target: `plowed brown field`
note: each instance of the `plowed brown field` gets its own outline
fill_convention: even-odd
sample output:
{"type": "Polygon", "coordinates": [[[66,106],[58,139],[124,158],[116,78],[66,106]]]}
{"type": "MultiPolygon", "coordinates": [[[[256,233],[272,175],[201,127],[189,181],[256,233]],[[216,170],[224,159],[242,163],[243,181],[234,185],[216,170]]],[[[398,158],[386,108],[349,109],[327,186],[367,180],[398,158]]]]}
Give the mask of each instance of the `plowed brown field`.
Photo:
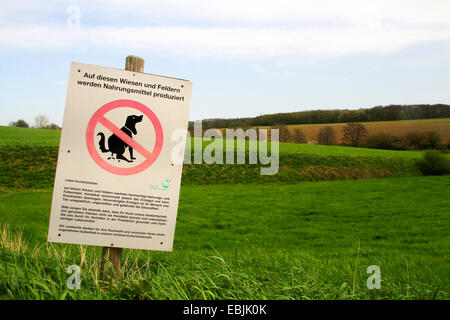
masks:
{"type": "MultiPolygon", "coordinates": [[[[436,131],[441,135],[443,143],[450,140],[450,118],[443,118],[439,119],[408,120],[400,121],[372,122],[367,122],[361,123],[367,127],[369,134],[375,134],[384,132],[399,136],[405,135],[409,132],[415,131],[417,132],[436,131]]],[[[294,128],[300,128],[306,136],[308,142],[314,142],[320,129],[326,126],[331,126],[335,131],[337,140],[340,142],[343,136],[343,128],[347,123],[335,123],[333,124],[323,124],[301,125],[288,125],[292,132],[294,128]]]]}

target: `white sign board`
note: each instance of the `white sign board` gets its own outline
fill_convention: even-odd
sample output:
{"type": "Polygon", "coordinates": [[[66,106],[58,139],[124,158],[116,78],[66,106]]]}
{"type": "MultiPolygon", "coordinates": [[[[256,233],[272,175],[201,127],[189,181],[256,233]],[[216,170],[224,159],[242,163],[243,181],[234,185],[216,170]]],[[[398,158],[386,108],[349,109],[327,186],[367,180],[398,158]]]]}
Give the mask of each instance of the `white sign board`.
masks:
{"type": "Polygon", "coordinates": [[[171,251],[173,245],[182,169],[182,163],[174,163],[171,150],[181,142],[171,140],[173,131],[187,128],[192,86],[191,81],[78,63],[72,63],[70,73],[49,224],[48,241],[52,242],[153,250],[171,251]]]}

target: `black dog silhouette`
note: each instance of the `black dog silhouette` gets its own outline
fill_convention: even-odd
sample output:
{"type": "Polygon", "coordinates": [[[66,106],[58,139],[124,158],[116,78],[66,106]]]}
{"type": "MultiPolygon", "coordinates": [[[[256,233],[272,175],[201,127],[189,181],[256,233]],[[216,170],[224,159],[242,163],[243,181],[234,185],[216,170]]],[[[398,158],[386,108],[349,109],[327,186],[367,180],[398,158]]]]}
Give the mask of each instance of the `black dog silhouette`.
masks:
{"type": "MultiPolygon", "coordinates": [[[[104,153],[111,152],[111,157],[107,159],[114,159],[114,154],[116,154],[116,158],[124,160],[128,162],[132,162],[135,158],[133,156],[133,148],[127,144],[113,133],[108,139],[109,150],[105,148],[105,135],[101,132],[96,135],[100,136],[99,146],[100,150],[104,153]],[[130,160],[129,160],[123,155],[127,147],[129,148],[130,160]]],[[[142,121],[143,115],[139,116],[131,115],[127,117],[125,124],[121,129],[125,133],[130,137],[137,134],[136,124],[142,121]]]]}

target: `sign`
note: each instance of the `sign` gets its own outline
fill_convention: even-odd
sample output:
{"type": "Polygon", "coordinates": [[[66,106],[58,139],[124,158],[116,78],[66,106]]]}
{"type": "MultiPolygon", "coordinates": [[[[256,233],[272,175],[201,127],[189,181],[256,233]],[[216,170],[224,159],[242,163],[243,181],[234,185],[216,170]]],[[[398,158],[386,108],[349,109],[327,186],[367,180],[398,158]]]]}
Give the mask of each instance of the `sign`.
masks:
{"type": "Polygon", "coordinates": [[[182,164],[171,161],[172,149],[181,142],[171,140],[174,130],[187,129],[192,86],[190,81],[161,76],[77,63],[72,63],[70,73],[51,209],[48,236],[48,242],[68,243],[111,247],[172,251],[181,180],[182,164]]]}

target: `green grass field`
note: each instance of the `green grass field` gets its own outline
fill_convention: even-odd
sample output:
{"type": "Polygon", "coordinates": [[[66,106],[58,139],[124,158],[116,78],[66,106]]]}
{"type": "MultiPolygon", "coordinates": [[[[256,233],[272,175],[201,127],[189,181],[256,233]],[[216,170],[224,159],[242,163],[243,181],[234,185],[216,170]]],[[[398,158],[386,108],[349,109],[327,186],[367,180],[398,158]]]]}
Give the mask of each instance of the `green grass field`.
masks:
{"type": "Polygon", "coordinates": [[[133,250],[124,250],[122,280],[112,285],[112,290],[105,290],[105,284],[98,279],[100,264],[101,248],[75,245],[46,244],[46,239],[59,132],[49,130],[32,138],[33,131],[18,133],[0,126],[0,141],[9,141],[0,145],[0,224],[0,299],[450,299],[450,227],[448,195],[450,176],[424,177],[416,170],[415,159],[420,157],[421,152],[393,152],[376,150],[376,155],[359,148],[293,145],[289,151],[280,148],[280,173],[263,181],[258,173],[259,167],[250,165],[184,165],[183,176],[173,253],[133,250]],[[65,269],[72,264],[80,265],[84,274],[80,290],[67,290],[65,269]],[[365,271],[370,264],[381,267],[381,290],[369,290],[366,285],[368,275],[365,271]]]}
{"type": "Polygon", "coordinates": [[[38,146],[59,146],[60,136],[61,130],[50,130],[30,128],[18,128],[14,127],[0,126],[0,147],[5,146],[22,146],[27,145],[38,146]]]}
{"type": "MultiPolygon", "coordinates": [[[[275,193],[272,186],[252,185],[182,186],[174,249],[173,253],[144,252],[125,250],[126,259],[140,266],[139,272],[130,266],[126,277],[110,298],[189,299],[336,299],[369,299],[373,298],[394,299],[449,299],[450,252],[447,190],[450,184],[450,176],[413,178],[373,179],[350,181],[314,182],[277,186],[275,193]],[[379,265],[382,271],[382,289],[374,291],[366,288],[366,268],[370,265],[379,265]]],[[[65,292],[74,298],[108,298],[110,293],[101,291],[101,284],[95,281],[96,269],[90,264],[100,258],[99,248],[89,248],[70,245],[44,246],[51,195],[49,190],[4,193],[0,196],[2,223],[14,229],[23,229],[23,237],[31,243],[24,252],[9,250],[2,244],[2,263],[0,267],[0,294],[7,298],[46,298],[57,299],[65,292]],[[82,285],[85,289],[70,293],[64,286],[64,265],[85,263],[91,266],[82,285]],[[21,285],[12,286],[12,279],[22,272],[31,274],[21,285]],[[52,251],[69,250],[60,255],[52,251]],[[39,275],[36,284],[31,275],[39,275]]]]}
{"type": "MultiPolygon", "coordinates": [[[[369,157],[392,158],[419,159],[423,153],[419,151],[409,151],[387,150],[364,148],[358,148],[343,146],[308,144],[304,144],[280,142],[279,145],[279,154],[306,154],[324,156],[335,156],[358,157],[369,157]]],[[[235,141],[235,145],[234,150],[249,150],[249,142],[248,140],[244,143],[235,141]]],[[[202,146],[204,148],[211,143],[211,139],[202,139],[202,146]]],[[[194,151],[195,140],[200,140],[200,138],[191,138],[190,148],[194,151]]],[[[226,151],[226,140],[222,140],[221,149],[226,151]]],[[[268,146],[269,151],[271,149],[271,145],[269,141],[268,146]]]]}

